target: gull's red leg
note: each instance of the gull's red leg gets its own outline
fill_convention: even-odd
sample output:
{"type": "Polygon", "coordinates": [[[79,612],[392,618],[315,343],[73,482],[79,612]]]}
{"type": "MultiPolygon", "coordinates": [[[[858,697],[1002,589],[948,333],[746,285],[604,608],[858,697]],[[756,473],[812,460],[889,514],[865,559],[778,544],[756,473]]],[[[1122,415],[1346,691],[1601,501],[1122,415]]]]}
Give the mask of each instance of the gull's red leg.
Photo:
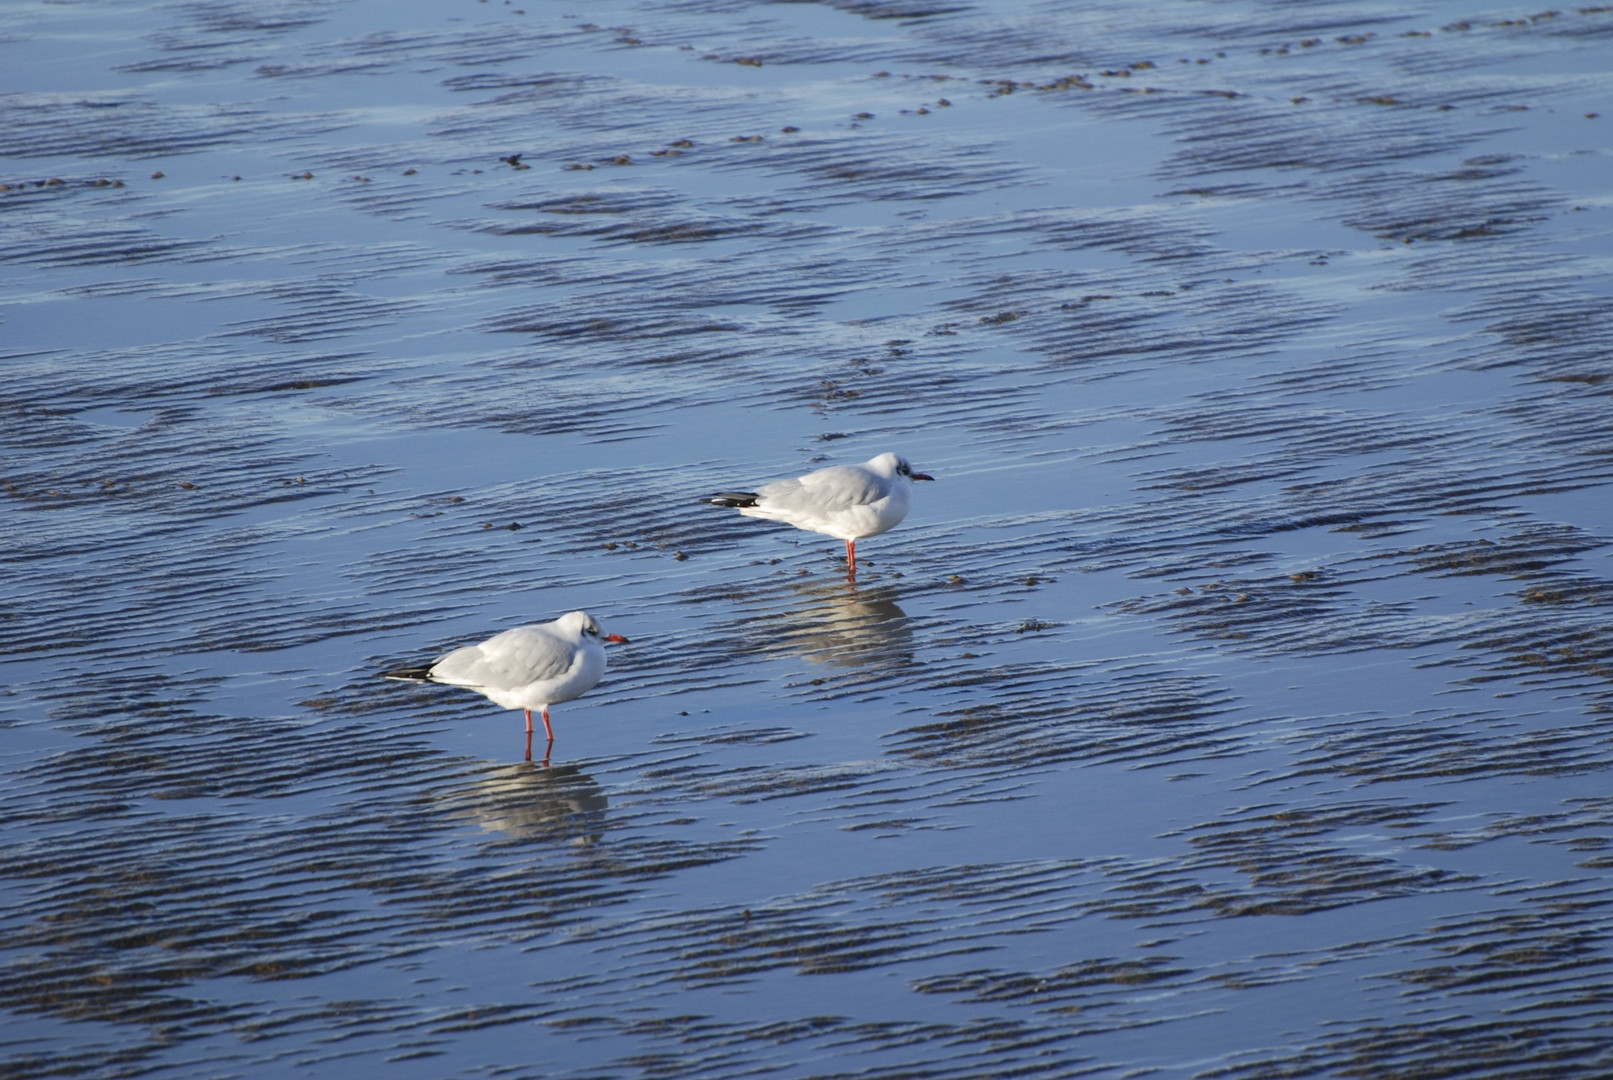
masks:
{"type": "Polygon", "coordinates": [[[848,574],[854,574],[856,569],[855,554],[855,541],[849,539],[845,541],[848,561],[848,574]]]}
{"type": "Polygon", "coordinates": [[[548,738],[551,744],[554,738],[546,706],[541,709],[541,718],[548,738]]]}
{"type": "Polygon", "coordinates": [[[533,731],[532,719],[530,709],[525,709],[525,729],[530,741],[530,736],[533,731]]]}

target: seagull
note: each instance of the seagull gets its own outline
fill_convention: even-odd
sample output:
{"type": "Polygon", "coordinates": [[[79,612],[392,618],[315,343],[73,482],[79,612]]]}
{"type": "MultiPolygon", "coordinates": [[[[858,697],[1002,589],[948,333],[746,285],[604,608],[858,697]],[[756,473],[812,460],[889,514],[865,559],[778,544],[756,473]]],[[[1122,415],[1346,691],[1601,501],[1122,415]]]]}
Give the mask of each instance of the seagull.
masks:
{"type": "Polygon", "coordinates": [[[784,522],[798,528],[826,534],[845,541],[849,575],[855,575],[855,540],[887,532],[902,521],[910,509],[913,481],[930,481],[933,477],[913,470],[905,458],[888,451],[862,464],[830,466],[799,477],[770,483],[753,492],[720,492],[702,499],[704,503],[737,509],[746,516],[784,522]]]}
{"type": "Polygon", "coordinates": [[[477,691],[504,708],[525,711],[528,761],[531,757],[532,709],[538,709],[550,744],[554,738],[547,707],[578,698],[598,683],[606,667],[605,643],[628,643],[620,634],[603,635],[596,621],[583,611],[572,611],[550,622],[513,627],[475,645],[458,648],[430,664],[381,672],[384,678],[441,683],[477,691]]]}

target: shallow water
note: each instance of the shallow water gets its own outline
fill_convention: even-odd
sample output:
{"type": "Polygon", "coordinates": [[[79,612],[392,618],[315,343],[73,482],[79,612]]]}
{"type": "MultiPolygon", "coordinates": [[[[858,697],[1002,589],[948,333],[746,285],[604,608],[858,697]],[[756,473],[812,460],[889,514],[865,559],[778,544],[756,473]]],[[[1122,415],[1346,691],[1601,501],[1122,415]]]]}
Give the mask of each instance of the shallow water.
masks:
{"type": "Polygon", "coordinates": [[[0,1032],[8,1075],[496,1075],[578,1077],[1589,1075],[1613,1067],[1610,551],[1613,9],[1315,3],[1005,4],[657,2],[587,6],[310,0],[243,5],[81,0],[0,8],[0,356],[4,835],[0,856],[0,1032]],[[382,682],[377,671],[579,606],[632,640],[588,697],[557,707],[550,765],[521,762],[521,718],[454,690],[382,682]],[[889,449],[937,476],[899,530],[863,543],[853,585],[832,540],[721,514],[695,497],[889,449]]]}

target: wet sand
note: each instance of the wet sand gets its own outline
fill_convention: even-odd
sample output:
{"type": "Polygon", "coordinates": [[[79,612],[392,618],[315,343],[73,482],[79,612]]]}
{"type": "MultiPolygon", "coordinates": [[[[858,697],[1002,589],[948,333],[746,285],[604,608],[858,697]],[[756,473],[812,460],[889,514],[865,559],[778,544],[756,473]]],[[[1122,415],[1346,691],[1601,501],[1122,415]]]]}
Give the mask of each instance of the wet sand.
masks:
{"type": "Polygon", "coordinates": [[[1001,1077],[1588,1076],[1613,1068],[1610,545],[1613,6],[1510,11],[1443,3],[902,4],[603,4],[296,2],[189,5],[84,0],[0,9],[0,495],[1,1040],[7,1076],[1001,1077]],[[522,762],[521,718],[468,693],[381,681],[377,672],[580,606],[630,639],[588,697],[556,707],[550,763],[522,762]],[[837,541],[702,507],[697,497],[891,449],[933,475],[901,528],[860,544],[854,584],[837,541]]]}

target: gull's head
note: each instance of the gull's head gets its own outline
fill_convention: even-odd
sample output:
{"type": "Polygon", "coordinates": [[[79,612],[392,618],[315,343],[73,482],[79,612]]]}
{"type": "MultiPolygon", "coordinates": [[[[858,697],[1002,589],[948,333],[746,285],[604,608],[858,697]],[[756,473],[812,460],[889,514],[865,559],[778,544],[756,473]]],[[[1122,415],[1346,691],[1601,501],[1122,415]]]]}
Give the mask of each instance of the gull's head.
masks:
{"type": "Polygon", "coordinates": [[[927,474],[915,471],[905,458],[892,452],[886,452],[867,462],[865,467],[878,474],[890,477],[900,477],[912,481],[930,481],[935,478],[927,474]]]}
{"type": "Polygon", "coordinates": [[[628,639],[618,634],[604,634],[593,618],[583,611],[573,611],[556,620],[557,627],[568,636],[577,641],[594,641],[616,643],[628,643],[628,639]]]}

